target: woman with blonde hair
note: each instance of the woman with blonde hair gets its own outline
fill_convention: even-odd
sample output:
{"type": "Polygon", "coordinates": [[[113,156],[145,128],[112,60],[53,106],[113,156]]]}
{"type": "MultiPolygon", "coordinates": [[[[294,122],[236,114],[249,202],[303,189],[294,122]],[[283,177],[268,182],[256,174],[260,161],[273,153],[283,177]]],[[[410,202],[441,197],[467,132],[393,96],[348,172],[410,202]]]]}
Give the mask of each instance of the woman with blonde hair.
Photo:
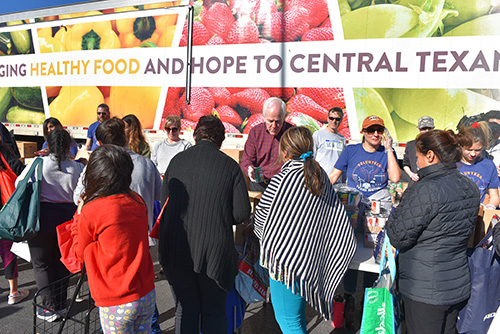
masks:
{"type": "Polygon", "coordinates": [[[167,137],[166,139],[158,143],[154,146],[151,159],[157,167],[158,171],[162,176],[164,174],[172,158],[178,153],[183,151],[192,146],[192,144],[186,140],[180,138],[181,124],[181,120],[179,116],[171,115],[166,118],[162,128],[166,131],[167,137]]]}
{"type": "Polygon", "coordinates": [[[326,319],[332,319],[332,309],[335,290],[342,279],[356,248],[356,241],[347,216],[326,173],[313,158],[313,148],[314,144],[311,131],[304,127],[294,127],[287,130],[281,138],[279,146],[280,158],[284,163],[279,174],[272,178],[256,209],[254,231],[261,243],[261,264],[269,270],[271,295],[275,316],[283,333],[306,333],[305,302],[309,303],[326,319]]]}
{"type": "Polygon", "coordinates": [[[459,145],[462,151],[462,155],[461,159],[457,164],[458,170],[464,175],[468,177],[476,183],[480,191],[482,203],[493,209],[497,207],[500,203],[499,190],[498,192],[499,183],[499,179],[496,167],[492,160],[484,158],[484,149],[487,148],[488,142],[489,128],[486,122],[475,122],[469,127],[462,127],[457,136],[459,145]],[[487,193],[490,199],[485,202],[487,193]]]}
{"type": "Polygon", "coordinates": [[[123,117],[122,119],[125,123],[125,133],[129,141],[128,145],[130,150],[145,157],[150,158],[151,156],[151,152],[150,147],[144,135],[142,130],[142,126],[138,118],[134,114],[130,114],[123,117]]]}

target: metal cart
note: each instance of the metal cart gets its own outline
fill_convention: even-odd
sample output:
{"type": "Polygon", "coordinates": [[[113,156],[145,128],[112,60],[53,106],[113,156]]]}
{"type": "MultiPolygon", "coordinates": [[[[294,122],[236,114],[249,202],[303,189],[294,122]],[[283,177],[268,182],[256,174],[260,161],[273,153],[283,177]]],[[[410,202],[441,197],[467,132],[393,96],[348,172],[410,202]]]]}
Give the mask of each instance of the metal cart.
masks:
{"type": "Polygon", "coordinates": [[[33,334],[57,334],[66,333],[79,334],[102,333],[100,324],[98,308],[96,307],[92,298],[91,299],[85,268],[82,271],[57,281],[42,289],[36,292],[33,301],[33,334]],[[68,308],[61,311],[53,311],[59,319],[55,321],[51,322],[37,318],[37,308],[46,309],[41,302],[40,292],[46,289],[51,289],[53,294],[57,297],[67,299],[64,301],[68,308]]]}

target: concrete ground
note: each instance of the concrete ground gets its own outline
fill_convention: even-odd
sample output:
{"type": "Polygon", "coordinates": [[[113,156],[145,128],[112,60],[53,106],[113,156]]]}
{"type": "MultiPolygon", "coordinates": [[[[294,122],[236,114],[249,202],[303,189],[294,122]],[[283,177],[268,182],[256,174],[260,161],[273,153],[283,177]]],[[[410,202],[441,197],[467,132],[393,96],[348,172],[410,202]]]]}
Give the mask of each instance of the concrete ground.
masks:
{"type": "MultiPolygon", "coordinates": [[[[19,278],[19,288],[30,290],[30,296],[18,304],[12,305],[7,305],[7,299],[9,292],[8,283],[4,276],[4,271],[0,269],[0,333],[13,333],[18,334],[33,333],[33,297],[36,291],[36,286],[31,265],[20,258],[18,262],[19,278]]],[[[255,303],[248,306],[241,329],[241,334],[268,334],[281,333],[278,325],[275,320],[272,304],[255,303]]],[[[152,248],[152,254],[157,274],[156,286],[157,298],[157,304],[160,315],[160,326],[164,334],[174,333],[174,304],[168,283],[164,276],[159,273],[160,267],[158,261],[156,248],[152,248]]],[[[361,287],[358,279],[358,291],[356,298],[357,313],[355,330],[346,330],[345,328],[333,329],[330,323],[323,320],[318,313],[308,306],[306,308],[307,334],[324,334],[328,333],[341,334],[351,334],[358,333],[361,321],[360,317],[361,287]]],[[[83,333],[83,326],[73,324],[73,327],[69,327],[63,333],[83,333]]],[[[34,333],[57,333],[57,326],[39,329],[34,333]]],[[[37,319],[37,327],[41,321],[37,319]]]]}

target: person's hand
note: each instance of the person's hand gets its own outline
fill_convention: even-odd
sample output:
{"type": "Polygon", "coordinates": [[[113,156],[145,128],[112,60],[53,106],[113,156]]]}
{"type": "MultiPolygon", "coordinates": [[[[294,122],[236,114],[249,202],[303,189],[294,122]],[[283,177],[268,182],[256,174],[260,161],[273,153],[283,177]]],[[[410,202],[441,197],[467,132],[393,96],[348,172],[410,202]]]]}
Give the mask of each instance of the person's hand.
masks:
{"type": "Polygon", "coordinates": [[[84,201],[82,201],[84,200],[80,201],[77,209],[77,214],[80,214],[84,204],[84,201]]]}
{"type": "Polygon", "coordinates": [[[419,179],[419,177],[417,173],[412,173],[411,178],[414,182],[417,182],[419,179]]]}
{"type": "Polygon", "coordinates": [[[385,129],[382,143],[385,148],[386,151],[391,150],[392,150],[393,139],[392,138],[387,129],[385,129]]]}
{"type": "Polygon", "coordinates": [[[248,166],[247,174],[250,180],[250,181],[255,183],[256,182],[255,175],[255,171],[253,166],[248,166]]]}
{"type": "Polygon", "coordinates": [[[497,167],[497,173],[500,178],[500,165],[498,166],[497,167]]]}

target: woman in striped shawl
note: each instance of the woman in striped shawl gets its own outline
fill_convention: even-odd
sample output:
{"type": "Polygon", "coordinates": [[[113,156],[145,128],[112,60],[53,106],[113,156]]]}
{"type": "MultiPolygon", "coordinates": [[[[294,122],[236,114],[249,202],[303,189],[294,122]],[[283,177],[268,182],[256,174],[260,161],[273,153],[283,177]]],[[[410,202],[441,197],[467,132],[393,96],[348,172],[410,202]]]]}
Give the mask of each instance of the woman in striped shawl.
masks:
{"type": "Polygon", "coordinates": [[[306,333],[305,303],[306,301],[326,319],[331,319],[335,291],[343,276],[356,249],[355,237],[344,209],[336,195],[327,175],[313,158],[313,139],[310,131],[304,127],[295,127],[287,130],[279,141],[280,157],[284,163],[280,173],[272,178],[256,209],[255,218],[255,232],[261,243],[261,264],[269,270],[271,295],[276,319],[283,333],[306,333]]]}

